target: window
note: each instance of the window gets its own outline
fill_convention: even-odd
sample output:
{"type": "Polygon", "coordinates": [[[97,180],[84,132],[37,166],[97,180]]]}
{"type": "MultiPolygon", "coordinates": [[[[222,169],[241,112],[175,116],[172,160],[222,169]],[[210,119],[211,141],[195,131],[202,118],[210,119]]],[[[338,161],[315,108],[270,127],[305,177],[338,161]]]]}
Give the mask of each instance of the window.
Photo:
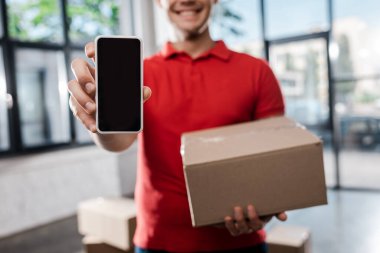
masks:
{"type": "Polygon", "coordinates": [[[308,126],[327,125],[329,115],[328,98],[327,60],[326,57],[326,44],[323,38],[298,42],[294,42],[278,45],[271,46],[270,53],[271,64],[280,82],[286,101],[288,115],[308,126]]]}
{"type": "Polygon", "coordinates": [[[250,1],[242,0],[226,0],[220,2],[215,8],[211,28],[211,34],[214,39],[223,39],[231,49],[242,52],[261,57],[263,57],[263,38],[261,28],[260,2],[257,0],[250,1]]]}
{"type": "Polygon", "coordinates": [[[332,49],[333,76],[335,81],[336,99],[335,109],[337,116],[337,124],[340,142],[341,181],[343,186],[354,187],[379,188],[380,182],[377,170],[373,165],[379,163],[380,139],[380,64],[378,60],[380,56],[379,44],[380,34],[380,24],[378,12],[380,5],[380,1],[368,0],[359,2],[352,0],[334,0],[333,44],[332,49]]]}
{"type": "Polygon", "coordinates": [[[70,141],[70,134],[68,104],[68,96],[66,87],[67,83],[63,53],[59,51],[40,50],[30,49],[17,49],[16,54],[16,75],[19,106],[20,122],[22,141],[23,146],[30,147],[59,143],[66,143],[70,141]]]}
{"type": "Polygon", "coordinates": [[[3,61],[2,51],[0,48],[0,151],[4,151],[9,149],[9,142],[8,121],[8,111],[9,103],[12,101],[8,101],[9,99],[7,93],[4,68],[3,61]]]}
{"type": "Polygon", "coordinates": [[[89,41],[93,41],[97,35],[110,35],[119,33],[119,9],[120,1],[110,0],[68,0],[68,14],[70,27],[69,30],[69,35],[72,42],[76,44],[81,44],[89,41]]]}
{"type": "MultiPolygon", "coordinates": [[[[89,133],[73,116],[69,110],[67,86],[68,77],[73,78],[70,68],[71,59],[76,56],[85,57],[83,51],[85,43],[92,41],[97,35],[120,34],[120,13],[129,13],[131,2],[122,0],[4,0],[5,9],[0,12],[7,17],[7,27],[1,25],[3,20],[0,20],[0,156],[12,153],[21,153],[39,150],[43,151],[53,147],[62,146],[67,147],[92,143],[89,133]],[[13,99],[16,104],[12,107],[13,99]]],[[[131,24],[131,15],[123,15],[122,19],[124,23],[131,24]]]]}
{"type": "Polygon", "coordinates": [[[376,168],[372,166],[380,162],[379,150],[380,152],[380,79],[364,79],[362,80],[355,80],[336,82],[337,100],[336,109],[338,118],[338,122],[341,152],[342,184],[346,186],[355,187],[362,187],[379,188],[380,182],[376,168]]]}
{"type": "Polygon", "coordinates": [[[59,0],[6,0],[9,20],[9,35],[13,38],[24,41],[35,41],[58,42],[63,42],[63,29],[60,4],[59,0]]]}
{"type": "Polygon", "coordinates": [[[334,59],[334,76],[338,78],[367,77],[380,74],[380,49],[379,45],[380,37],[380,22],[379,18],[380,2],[375,0],[369,0],[358,2],[354,0],[334,0],[335,17],[333,25],[333,35],[336,47],[336,53],[334,59]]]}
{"type": "Polygon", "coordinates": [[[267,31],[266,35],[268,39],[273,39],[298,35],[308,33],[313,33],[327,30],[329,29],[328,25],[327,6],[328,0],[306,0],[308,1],[290,0],[285,1],[281,0],[266,0],[265,3],[267,31]]]}

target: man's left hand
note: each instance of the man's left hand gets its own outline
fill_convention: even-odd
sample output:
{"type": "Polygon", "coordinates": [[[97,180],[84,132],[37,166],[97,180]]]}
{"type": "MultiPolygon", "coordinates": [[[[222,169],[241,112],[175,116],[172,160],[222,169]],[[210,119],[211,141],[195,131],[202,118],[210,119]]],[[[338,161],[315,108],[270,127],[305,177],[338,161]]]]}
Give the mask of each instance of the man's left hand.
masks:
{"type": "Polygon", "coordinates": [[[238,236],[244,234],[248,234],[257,231],[261,229],[271,220],[273,216],[276,216],[277,219],[281,221],[286,221],[287,217],[286,213],[282,212],[274,215],[260,216],[259,217],[254,206],[249,204],[247,207],[247,219],[244,215],[243,208],[239,206],[234,208],[234,217],[228,216],[225,217],[225,226],[229,231],[232,236],[238,236]]]}

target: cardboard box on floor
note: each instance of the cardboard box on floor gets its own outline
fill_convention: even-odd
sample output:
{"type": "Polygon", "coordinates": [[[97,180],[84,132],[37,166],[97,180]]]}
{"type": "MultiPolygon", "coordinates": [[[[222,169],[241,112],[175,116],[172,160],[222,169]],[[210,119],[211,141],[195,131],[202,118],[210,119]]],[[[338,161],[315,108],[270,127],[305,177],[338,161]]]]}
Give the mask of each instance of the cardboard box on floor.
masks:
{"type": "Polygon", "coordinates": [[[276,226],[267,233],[267,239],[266,239],[268,246],[268,253],[311,253],[311,243],[310,232],[307,228],[291,226],[276,226]]]}
{"type": "Polygon", "coordinates": [[[84,248],[86,253],[133,253],[134,249],[133,248],[129,250],[122,250],[115,247],[109,245],[105,243],[100,239],[96,237],[92,236],[85,236],[82,241],[84,248]]]}
{"type": "Polygon", "coordinates": [[[93,199],[80,203],[78,210],[78,225],[79,233],[83,235],[90,235],[96,237],[103,242],[117,248],[125,251],[133,249],[133,237],[136,227],[136,207],[133,199],[121,198],[96,198],[98,199],[93,199]]]}
{"type": "Polygon", "coordinates": [[[295,122],[285,117],[275,117],[268,119],[187,133],[182,135],[181,152],[193,227],[201,226],[223,222],[226,215],[233,215],[233,206],[245,206],[251,203],[254,204],[259,215],[273,214],[283,211],[327,204],[326,190],[323,163],[323,146],[320,139],[295,122]]]}

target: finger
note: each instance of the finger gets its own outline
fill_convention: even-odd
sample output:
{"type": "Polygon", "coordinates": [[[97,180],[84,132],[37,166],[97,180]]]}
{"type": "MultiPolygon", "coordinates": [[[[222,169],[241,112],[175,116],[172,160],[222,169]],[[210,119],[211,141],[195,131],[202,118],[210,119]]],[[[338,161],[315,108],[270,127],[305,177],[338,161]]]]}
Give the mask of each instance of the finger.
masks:
{"type": "Polygon", "coordinates": [[[255,207],[252,205],[248,205],[247,208],[247,213],[249,220],[249,227],[256,231],[257,230],[262,229],[264,225],[257,213],[255,207]]]}
{"type": "Polygon", "coordinates": [[[86,128],[88,130],[94,133],[97,131],[96,128],[96,124],[95,120],[93,116],[87,114],[74,98],[71,96],[69,100],[69,104],[72,111],[74,115],[86,128]]]}
{"type": "Polygon", "coordinates": [[[88,114],[92,114],[94,113],[96,109],[96,105],[94,101],[89,97],[89,95],[84,92],[82,88],[76,80],[71,80],[68,84],[68,90],[71,95],[85,111],[88,114]]]}
{"type": "Polygon", "coordinates": [[[88,114],[80,105],[73,96],[70,96],[69,102],[70,108],[72,111],[74,116],[80,121],[81,121],[84,126],[89,130],[93,132],[96,131],[96,125],[95,116],[93,115],[88,114]]]}
{"type": "Polygon", "coordinates": [[[286,221],[287,219],[287,214],[284,212],[282,212],[278,214],[277,213],[276,218],[281,221],[286,221]]]}
{"type": "Polygon", "coordinates": [[[236,222],[236,224],[237,228],[240,233],[248,233],[249,228],[244,216],[243,210],[240,206],[234,208],[234,214],[236,222]]]}
{"type": "Polygon", "coordinates": [[[260,223],[260,219],[258,215],[254,206],[252,205],[248,205],[247,208],[247,213],[249,220],[252,225],[256,225],[256,224],[260,223]]]}
{"type": "Polygon", "coordinates": [[[71,66],[73,72],[76,78],[76,79],[82,87],[88,83],[92,83],[95,84],[95,69],[87,62],[83,59],[79,58],[77,58],[72,61],[71,66]]]}
{"type": "Polygon", "coordinates": [[[88,82],[90,83],[85,84],[83,88],[84,88],[85,91],[89,96],[92,100],[95,100],[96,89],[96,85],[95,84],[88,82]]]}
{"type": "Polygon", "coordinates": [[[143,89],[143,100],[144,102],[148,100],[150,97],[152,92],[150,88],[148,86],[144,86],[143,89]]]}
{"type": "Polygon", "coordinates": [[[78,57],[79,58],[75,58],[72,62],[71,67],[76,66],[75,64],[78,64],[80,69],[81,69],[85,70],[85,73],[90,73],[92,79],[94,80],[95,78],[95,69],[93,65],[92,65],[87,61],[83,59],[78,57]]]}
{"type": "Polygon", "coordinates": [[[228,230],[232,236],[238,236],[239,234],[239,232],[236,227],[233,220],[230,216],[226,216],[225,219],[225,225],[228,230]]]}
{"type": "Polygon", "coordinates": [[[85,53],[87,57],[92,59],[95,63],[95,46],[94,42],[90,42],[85,45],[85,53]]]}
{"type": "Polygon", "coordinates": [[[69,98],[69,105],[70,109],[72,112],[75,118],[76,117],[77,119],[78,112],[78,108],[80,108],[80,106],[76,103],[75,102],[73,97],[71,95],[69,98]]]}

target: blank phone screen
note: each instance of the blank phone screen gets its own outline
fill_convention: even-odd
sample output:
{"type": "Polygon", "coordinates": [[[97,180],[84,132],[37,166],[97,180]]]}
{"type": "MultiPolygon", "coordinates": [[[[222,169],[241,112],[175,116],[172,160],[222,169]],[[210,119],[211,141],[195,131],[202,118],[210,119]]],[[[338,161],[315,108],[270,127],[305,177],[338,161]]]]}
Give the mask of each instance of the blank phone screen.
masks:
{"type": "Polygon", "coordinates": [[[96,61],[97,67],[97,101],[98,127],[100,131],[107,132],[133,132],[141,130],[141,44],[140,40],[133,38],[99,38],[97,41],[97,57],[96,61]]]}

